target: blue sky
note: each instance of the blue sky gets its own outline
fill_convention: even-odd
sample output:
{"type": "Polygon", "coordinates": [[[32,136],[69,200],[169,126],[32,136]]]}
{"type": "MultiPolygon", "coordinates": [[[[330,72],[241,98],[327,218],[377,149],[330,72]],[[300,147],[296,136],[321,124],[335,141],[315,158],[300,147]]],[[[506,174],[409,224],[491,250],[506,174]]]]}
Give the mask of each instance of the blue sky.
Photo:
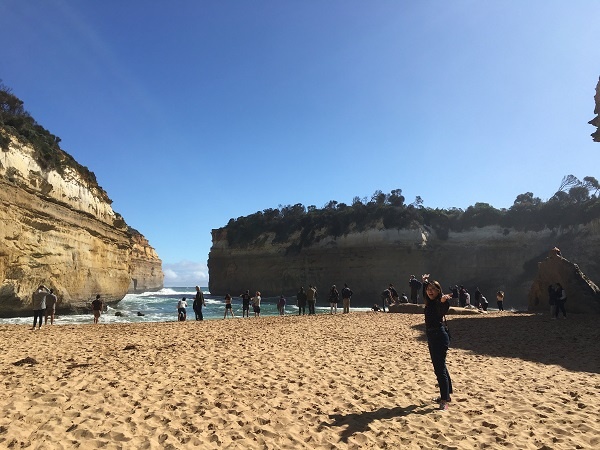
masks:
{"type": "Polygon", "coordinates": [[[466,207],[480,201],[508,208],[519,194],[530,191],[545,200],[553,195],[564,175],[600,177],[600,144],[592,142],[593,95],[600,71],[597,19],[600,15],[600,2],[595,0],[559,1],[357,1],[353,0],[291,1],[135,1],[3,0],[0,4],[0,76],[38,122],[62,139],[61,146],[81,163],[91,169],[127,222],[145,235],[163,260],[166,286],[208,284],[206,263],[211,244],[211,229],[222,227],[231,219],[281,205],[322,206],[331,200],[350,204],[354,196],[369,197],[377,190],[401,189],[409,203],[421,195],[426,207],[466,207]]]}

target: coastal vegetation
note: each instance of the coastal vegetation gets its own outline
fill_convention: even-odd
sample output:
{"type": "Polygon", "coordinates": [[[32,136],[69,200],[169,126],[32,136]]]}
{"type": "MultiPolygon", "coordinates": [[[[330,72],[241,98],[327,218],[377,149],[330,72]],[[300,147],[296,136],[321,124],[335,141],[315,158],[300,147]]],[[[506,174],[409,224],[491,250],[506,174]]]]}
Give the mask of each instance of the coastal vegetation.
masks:
{"type": "Polygon", "coordinates": [[[447,239],[450,231],[458,232],[474,228],[494,225],[503,227],[507,235],[511,229],[519,231],[537,231],[547,228],[551,229],[587,223],[600,217],[600,184],[596,178],[587,175],[582,181],[572,175],[567,175],[563,179],[556,193],[545,202],[530,192],[518,195],[510,208],[498,209],[487,203],[476,203],[465,210],[458,208],[445,209],[425,207],[421,198],[417,196],[414,202],[407,204],[400,188],[387,194],[378,190],[369,198],[354,197],[351,205],[331,200],[321,208],[299,204],[283,206],[273,209],[266,209],[247,216],[231,219],[224,228],[230,248],[242,248],[256,243],[268,233],[274,234],[273,243],[290,243],[287,251],[296,251],[313,243],[325,236],[337,237],[373,228],[386,229],[409,229],[422,226],[432,229],[442,239],[447,239]]]}
{"type": "Polygon", "coordinates": [[[7,150],[12,136],[21,143],[31,145],[35,152],[34,157],[39,166],[45,170],[55,170],[62,175],[66,167],[75,170],[90,187],[96,188],[102,199],[110,204],[112,203],[105,191],[98,185],[95,174],[86,167],[81,165],[70,155],[59,147],[61,139],[51,133],[38,123],[24,108],[24,102],[14,95],[11,89],[4,85],[0,79],[0,148],[3,152],[7,150]]]}

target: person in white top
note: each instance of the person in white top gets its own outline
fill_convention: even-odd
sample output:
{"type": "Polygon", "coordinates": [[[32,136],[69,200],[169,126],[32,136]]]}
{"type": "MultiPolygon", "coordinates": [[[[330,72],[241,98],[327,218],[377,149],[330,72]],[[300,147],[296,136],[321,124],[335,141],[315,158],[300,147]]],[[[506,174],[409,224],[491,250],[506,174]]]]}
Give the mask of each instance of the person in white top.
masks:
{"type": "Polygon", "coordinates": [[[258,291],[256,291],[256,295],[252,298],[252,303],[255,317],[260,317],[260,311],[261,311],[260,307],[261,297],[261,293],[258,291]]]}
{"type": "Polygon", "coordinates": [[[187,305],[186,299],[184,296],[182,299],[178,301],[177,310],[178,308],[178,321],[185,321],[187,315],[186,311],[187,305]]]}

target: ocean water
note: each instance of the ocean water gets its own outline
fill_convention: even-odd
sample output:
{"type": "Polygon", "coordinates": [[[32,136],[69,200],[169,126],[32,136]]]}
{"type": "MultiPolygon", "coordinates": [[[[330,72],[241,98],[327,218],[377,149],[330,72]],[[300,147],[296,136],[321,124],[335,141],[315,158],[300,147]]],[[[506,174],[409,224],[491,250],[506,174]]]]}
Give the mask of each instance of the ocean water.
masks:
{"type": "MultiPolygon", "coordinates": [[[[195,320],[195,316],[192,306],[195,293],[195,287],[172,287],[153,292],[148,292],[137,294],[128,294],[115,307],[108,307],[107,311],[103,313],[100,319],[100,323],[132,323],[177,321],[177,302],[184,297],[188,300],[187,320],[195,320]],[[145,316],[138,316],[138,312],[142,312],[145,316]],[[122,316],[116,316],[117,312],[121,312],[122,316]]],[[[203,309],[204,320],[223,319],[225,308],[224,298],[211,295],[206,287],[203,287],[206,305],[203,309]]],[[[90,310],[90,314],[68,315],[55,316],[55,325],[86,324],[93,323],[93,317],[90,310]]],[[[263,298],[261,300],[261,316],[273,316],[278,315],[277,306],[278,297],[263,298]]],[[[0,324],[33,324],[33,311],[29,316],[6,319],[0,319],[0,324]]],[[[235,316],[242,318],[242,305],[241,298],[234,296],[232,303],[235,316]]],[[[295,305],[295,297],[287,299],[286,314],[298,314],[298,309],[295,305]]],[[[324,301],[317,301],[316,314],[329,313],[329,305],[325,306],[324,301]]],[[[370,308],[352,308],[351,310],[361,310],[368,311],[370,308]]],[[[341,301],[338,305],[338,313],[342,312],[341,301]]],[[[251,307],[250,317],[255,316],[251,307]]]]}

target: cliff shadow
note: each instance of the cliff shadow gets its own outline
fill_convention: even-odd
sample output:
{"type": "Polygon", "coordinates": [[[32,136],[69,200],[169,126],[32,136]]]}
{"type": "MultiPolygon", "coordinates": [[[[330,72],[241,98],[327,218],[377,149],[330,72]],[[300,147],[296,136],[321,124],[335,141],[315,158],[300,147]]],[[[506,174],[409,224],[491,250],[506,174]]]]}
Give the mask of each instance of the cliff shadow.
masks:
{"type": "MultiPolygon", "coordinates": [[[[447,315],[451,338],[450,348],[467,350],[477,354],[499,357],[514,358],[549,365],[555,364],[569,370],[581,372],[600,373],[600,328],[598,324],[599,316],[593,315],[570,314],[567,319],[551,320],[550,314],[514,313],[492,313],[466,317],[447,315]]],[[[426,341],[424,325],[414,326],[422,332],[420,339],[426,341]]]]}

